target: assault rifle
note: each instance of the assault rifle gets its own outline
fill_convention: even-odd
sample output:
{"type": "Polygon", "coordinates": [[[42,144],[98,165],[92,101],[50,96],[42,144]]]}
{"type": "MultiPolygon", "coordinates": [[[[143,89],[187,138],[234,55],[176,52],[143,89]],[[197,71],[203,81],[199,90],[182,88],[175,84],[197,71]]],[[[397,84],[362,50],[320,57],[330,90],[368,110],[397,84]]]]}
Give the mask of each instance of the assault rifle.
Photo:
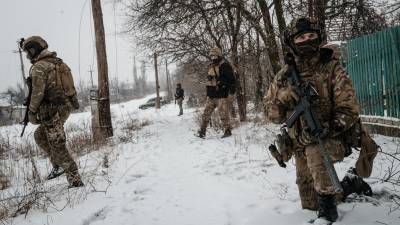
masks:
{"type": "Polygon", "coordinates": [[[32,81],[30,77],[29,76],[26,80],[26,83],[28,87],[28,95],[25,100],[23,104],[25,107],[26,105],[26,109],[24,118],[22,122],[23,126],[23,129],[21,133],[20,137],[24,137],[23,136],[25,129],[29,122],[29,107],[31,99],[32,91],[32,81]]]}
{"type": "Polygon", "coordinates": [[[285,62],[288,66],[288,72],[289,70],[288,79],[289,81],[294,88],[295,94],[299,97],[293,114],[289,118],[286,122],[287,127],[289,128],[293,127],[296,122],[300,119],[300,116],[303,116],[307,124],[310,129],[310,133],[314,139],[318,142],[320,148],[320,152],[323,158],[323,161],[329,176],[334,188],[336,193],[343,192],[343,189],[340,183],[336,172],[331,159],[327,152],[325,148],[325,144],[323,138],[327,136],[328,131],[322,127],[316,115],[311,108],[311,103],[312,97],[318,96],[318,94],[314,87],[308,82],[302,82],[300,79],[295,60],[293,54],[289,53],[285,56],[285,62]]]}

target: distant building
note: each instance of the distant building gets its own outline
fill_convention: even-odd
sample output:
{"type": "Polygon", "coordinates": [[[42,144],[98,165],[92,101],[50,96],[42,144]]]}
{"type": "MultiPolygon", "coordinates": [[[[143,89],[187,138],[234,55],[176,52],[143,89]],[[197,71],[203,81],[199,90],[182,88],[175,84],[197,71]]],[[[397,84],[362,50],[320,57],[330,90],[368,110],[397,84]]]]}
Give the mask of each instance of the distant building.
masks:
{"type": "Polygon", "coordinates": [[[2,95],[0,98],[0,126],[7,125],[9,125],[20,122],[22,121],[24,116],[26,107],[25,107],[21,105],[12,105],[10,104],[10,100],[6,98],[2,95]]]}

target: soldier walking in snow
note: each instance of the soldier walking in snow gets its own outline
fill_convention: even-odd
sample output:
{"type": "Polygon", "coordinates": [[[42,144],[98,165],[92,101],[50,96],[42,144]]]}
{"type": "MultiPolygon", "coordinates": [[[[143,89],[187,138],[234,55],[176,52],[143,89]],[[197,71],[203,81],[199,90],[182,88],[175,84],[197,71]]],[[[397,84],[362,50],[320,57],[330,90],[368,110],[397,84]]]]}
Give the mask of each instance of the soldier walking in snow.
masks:
{"type": "Polygon", "coordinates": [[[177,86],[175,96],[175,103],[177,100],[177,102],[179,106],[180,111],[178,115],[179,116],[183,115],[183,101],[185,96],[184,95],[184,89],[182,89],[181,83],[178,83],[177,86]]]}
{"type": "MultiPolygon", "coordinates": [[[[359,107],[354,89],[351,81],[337,60],[333,56],[333,50],[320,47],[325,33],[316,21],[306,18],[294,19],[285,34],[285,44],[289,46],[294,57],[301,83],[311,86],[314,92],[310,99],[312,110],[326,133],[322,138],[325,144],[325,149],[333,162],[341,161],[352,152],[344,138],[355,126],[359,125],[359,107]]],[[[279,136],[283,141],[281,152],[286,162],[294,154],[296,165],[297,183],[303,209],[318,210],[318,218],[330,222],[336,221],[338,217],[335,189],[329,175],[318,143],[304,115],[301,115],[285,135],[279,136]]],[[[295,110],[301,96],[297,95],[289,69],[287,65],[278,72],[265,97],[265,110],[267,120],[279,124],[284,123],[295,110]]],[[[357,174],[356,170],[351,170],[354,176],[351,180],[347,178],[340,182],[343,189],[341,194],[344,198],[350,193],[356,192],[371,195],[371,189],[357,174]]]]}
{"type": "Polygon", "coordinates": [[[206,129],[210,121],[211,115],[216,108],[218,108],[219,115],[224,127],[224,135],[221,137],[223,138],[231,136],[231,126],[229,113],[228,100],[229,91],[234,84],[235,86],[235,80],[232,66],[223,58],[221,49],[217,48],[213,48],[210,52],[210,57],[212,61],[208,69],[208,75],[207,77],[208,81],[206,87],[207,93],[207,97],[206,104],[202,118],[200,129],[198,132],[198,137],[204,138],[206,134],[206,129]]]}
{"type": "Polygon", "coordinates": [[[51,52],[47,50],[48,46],[47,42],[42,38],[38,36],[33,36],[19,42],[21,47],[27,55],[32,64],[30,71],[29,78],[31,81],[31,99],[28,108],[29,122],[39,125],[34,134],[35,141],[48,155],[53,166],[52,170],[47,179],[52,179],[59,176],[65,172],[70,187],[79,187],[84,185],[81,180],[77,166],[66,147],[66,138],[63,125],[69,116],[73,108],[77,109],[79,106],[73,81],[71,72],[69,68],[61,59],[56,57],[56,52],[51,52]]]}

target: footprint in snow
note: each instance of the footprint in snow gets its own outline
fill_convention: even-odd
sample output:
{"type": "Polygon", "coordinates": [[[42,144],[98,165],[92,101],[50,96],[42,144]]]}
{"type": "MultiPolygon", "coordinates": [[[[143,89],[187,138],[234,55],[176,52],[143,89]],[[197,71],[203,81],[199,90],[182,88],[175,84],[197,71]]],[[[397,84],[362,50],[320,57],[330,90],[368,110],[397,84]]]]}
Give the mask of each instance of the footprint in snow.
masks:
{"type": "Polygon", "coordinates": [[[109,211],[109,209],[108,207],[104,207],[91,214],[87,219],[83,220],[81,225],[89,225],[97,221],[100,221],[106,219],[106,216],[109,211]]]}
{"type": "Polygon", "coordinates": [[[141,174],[132,174],[134,175],[130,175],[126,180],[125,183],[128,184],[133,182],[141,178],[145,177],[145,175],[141,174]]]}

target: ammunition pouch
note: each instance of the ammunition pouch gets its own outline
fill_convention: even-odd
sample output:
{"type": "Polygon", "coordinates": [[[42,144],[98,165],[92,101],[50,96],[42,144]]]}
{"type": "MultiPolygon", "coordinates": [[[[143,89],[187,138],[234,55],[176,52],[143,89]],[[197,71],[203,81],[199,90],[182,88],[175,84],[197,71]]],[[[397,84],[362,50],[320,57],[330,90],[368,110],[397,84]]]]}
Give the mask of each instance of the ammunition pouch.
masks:
{"type": "Polygon", "coordinates": [[[356,163],[356,171],[359,176],[365,178],[370,176],[372,172],[373,166],[373,161],[376,156],[378,152],[379,147],[362,125],[361,120],[359,120],[348,130],[343,133],[342,137],[346,147],[345,158],[351,154],[351,148],[360,149],[359,157],[356,163]],[[349,151],[346,149],[350,149],[350,153],[346,151],[349,151]]]}

